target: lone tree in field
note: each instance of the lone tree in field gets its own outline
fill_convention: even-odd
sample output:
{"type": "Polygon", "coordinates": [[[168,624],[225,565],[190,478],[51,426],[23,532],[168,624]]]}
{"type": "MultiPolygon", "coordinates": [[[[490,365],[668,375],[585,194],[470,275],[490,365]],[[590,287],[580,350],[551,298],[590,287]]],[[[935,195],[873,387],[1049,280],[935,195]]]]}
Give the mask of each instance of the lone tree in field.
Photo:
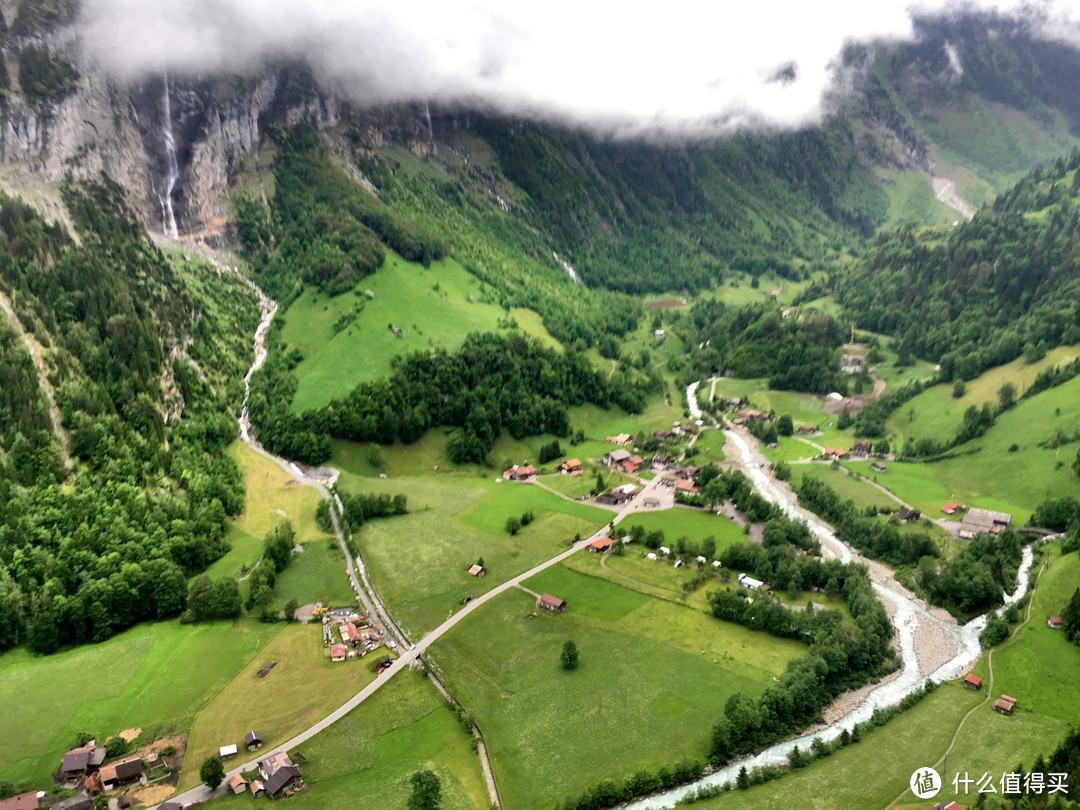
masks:
{"type": "Polygon", "coordinates": [[[225,778],[225,771],[220,756],[216,755],[205,760],[200,767],[200,777],[204,783],[212,790],[217,788],[225,778]]]}
{"type": "Polygon", "coordinates": [[[1016,401],[1016,388],[1012,383],[1008,382],[1002,385],[998,391],[1000,410],[1003,412],[1012,407],[1016,401]]]}
{"type": "Polygon", "coordinates": [[[430,770],[422,770],[413,774],[410,780],[413,788],[407,804],[408,810],[436,810],[440,807],[441,791],[441,783],[437,776],[430,770]]]}
{"type": "Polygon", "coordinates": [[[562,665],[565,670],[573,670],[577,668],[579,661],[579,652],[575,642],[571,640],[568,640],[564,643],[561,655],[561,661],[562,665]]]}

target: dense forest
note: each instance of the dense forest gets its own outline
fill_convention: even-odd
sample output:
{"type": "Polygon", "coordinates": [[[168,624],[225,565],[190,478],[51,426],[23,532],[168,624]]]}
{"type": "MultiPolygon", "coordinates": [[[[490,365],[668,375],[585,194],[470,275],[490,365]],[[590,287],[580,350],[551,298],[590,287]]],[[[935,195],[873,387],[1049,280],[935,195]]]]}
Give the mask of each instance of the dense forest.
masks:
{"type": "Polygon", "coordinates": [[[844,332],[831,316],[815,313],[804,313],[798,318],[783,319],[777,306],[769,304],[736,307],[725,305],[722,300],[705,299],[695,302],[688,312],[673,317],[672,329],[689,347],[691,379],[725,373],[729,369],[736,377],[749,378],[767,377],[769,388],[823,393],[836,390],[846,393],[851,377],[840,371],[840,347],[844,340],[844,332]]]}
{"type": "Polygon", "coordinates": [[[0,322],[3,383],[0,399],[0,649],[27,642],[36,651],[49,652],[66,643],[102,639],[140,620],[180,614],[185,605],[185,580],[224,553],[227,519],[243,509],[244,493],[240,472],[224,450],[237,435],[235,416],[247,348],[243,332],[253,328],[259,311],[247,284],[203,266],[174,263],[149,244],[142,229],[124,205],[119,187],[106,180],[93,185],[65,187],[65,202],[78,229],[79,243],[58,227],[46,224],[21,202],[0,199],[0,288],[12,300],[19,324],[0,322]],[[65,442],[53,430],[37,374],[17,333],[24,330],[41,344],[60,415],[65,442]]]}
{"type": "Polygon", "coordinates": [[[618,371],[608,378],[598,372],[583,352],[560,353],[522,335],[471,335],[459,351],[415,352],[396,359],[394,373],[381,381],[359,384],[348,396],[321,409],[296,415],[289,408],[296,380],[289,374],[288,355],[278,347],[254,377],[250,412],[262,443],[274,452],[316,464],[330,457],[330,436],[356,441],[415,442],[431,427],[452,427],[447,452],[454,463],[485,463],[496,439],[504,427],[516,438],[547,433],[565,437],[571,434],[567,408],[576,404],[617,405],[632,413],[641,410],[654,379],[631,378],[618,371]]]}
{"type": "Polygon", "coordinates": [[[852,269],[834,276],[835,295],[847,314],[863,328],[897,337],[902,354],[940,362],[942,380],[970,380],[985,370],[1022,356],[1033,362],[1055,346],[1080,342],[1080,279],[1075,271],[1080,249],[1080,152],[1033,172],[968,222],[947,233],[903,231],[881,235],[867,255],[852,269]]]}

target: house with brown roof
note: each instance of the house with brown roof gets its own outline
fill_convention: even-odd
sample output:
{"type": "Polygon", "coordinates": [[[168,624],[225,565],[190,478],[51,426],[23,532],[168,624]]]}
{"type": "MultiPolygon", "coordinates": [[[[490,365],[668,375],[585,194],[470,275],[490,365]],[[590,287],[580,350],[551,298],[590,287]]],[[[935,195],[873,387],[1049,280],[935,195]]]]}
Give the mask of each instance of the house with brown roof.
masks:
{"type": "Polygon", "coordinates": [[[1051,629],[1061,629],[1063,626],[1063,621],[1061,617],[1057,616],[1050,616],[1047,621],[1047,626],[1051,629]]]}
{"type": "Polygon", "coordinates": [[[587,548],[592,552],[605,552],[612,546],[613,542],[610,537],[604,537],[596,540],[589,544],[587,548]]]}
{"type": "Polygon", "coordinates": [[[235,795],[239,795],[247,791],[248,781],[240,774],[235,774],[227,780],[227,786],[232,790],[235,795]]]}
{"type": "Polygon", "coordinates": [[[964,677],[962,683],[963,687],[977,690],[981,689],[982,683],[982,679],[970,673],[964,677]]]}
{"type": "Polygon", "coordinates": [[[606,442],[622,447],[628,446],[633,443],[633,437],[625,433],[614,436],[606,437],[606,442]]]}
{"type": "Polygon", "coordinates": [[[245,737],[245,743],[248,751],[254,751],[260,749],[263,743],[263,739],[261,734],[255,731],[249,731],[245,737]]]}
{"type": "Polygon", "coordinates": [[[536,468],[530,465],[516,465],[505,471],[503,475],[504,479],[515,481],[521,481],[528,480],[535,477],[537,473],[536,468]]]}
{"type": "Polygon", "coordinates": [[[633,498],[633,493],[622,489],[616,489],[597,496],[596,502],[600,504],[613,505],[620,505],[633,498]]]}
{"type": "Polygon", "coordinates": [[[582,463],[579,459],[573,458],[575,459],[568,459],[561,463],[558,468],[558,471],[569,474],[576,472],[580,472],[582,469],[582,463]]]}
{"type": "Polygon", "coordinates": [[[871,470],[875,472],[879,472],[883,473],[887,471],[887,465],[882,462],[875,462],[871,464],[871,470]]]}
{"type": "Polygon", "coordinates": [[[956,513],[961,510],[961,506],[957,504],[950,503],[945,505],[941,508],[942,512],[948,515],[952,515],[956,513]]]}
{"type": "Polygon", "coordinates": [[[549,594],[543,594],[538,598],[537,605],[539,608],[551,613],[560,613],[566,611],[567,605],[565,601],[549,594]]]}
{"type": "MultiPolygon", "coordinates": [[[[257,798],[265,795],[265,786],[263,782],[259,780],[253,780],[249,783],[248,788],[252,795],[257,798]]],[[[162,808],[158,809],[162,810],[162,808]]]]}
{"type": "Polygon", "coordinates": [[[475,563],[469,567],[468,572],[471,575],[478,578],[482,578],[486,572],[483,566],[475,563]]]}
{"type": "Polygon", "coordinates": [[[831,458],[835,460],[839,460],[843,458],[847,455],[847,451],[841,448],[825,448],[823,455],[831,458]]]}
{"type": "Polygon", "coordinates": [[[816,427],[805,425],[801,425],[797,427],[797,432],[802,435],[806,436],[810,436],[817,433],[816,427]]]}
{"type": "MultiPolygon", "coordinates": [[[[39,792],[35,791],[29,791],[0,801],[0,810],[37,810],[40,806],[40,799],[39,792]]],[[[41,796],[45,796],[42,791],[41,796]]]]}
{"type": "Polygon", "coordinates": [[[658,453],[654,455],[651,464],[653,471],[658,472],[663,472],[671,462],[670,455],[658,453]]]}
{"type": "Polygon", "coordinates": [[[675,480],[675,491],[693,495],[699,494],[700,490],[691,480],[679,478],[675,480]]]}
{"type": "Polygon", "coordinates": [[[103,766],[98,774],[104,791],[113,790],[120,786],[140,779],[143,775],[143,763],[141,758],[137,756],[131,756],[116,762],[103,766]]]}

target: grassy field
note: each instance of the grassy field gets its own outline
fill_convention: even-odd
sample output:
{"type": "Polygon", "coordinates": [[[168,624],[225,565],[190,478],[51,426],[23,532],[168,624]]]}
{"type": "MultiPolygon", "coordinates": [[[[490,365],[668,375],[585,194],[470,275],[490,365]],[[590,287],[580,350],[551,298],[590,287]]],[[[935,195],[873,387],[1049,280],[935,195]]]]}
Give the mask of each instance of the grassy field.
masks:
{"type": "MultiPolygon", "coordinates": [[[[1075,496],[1077,489],[1076,477],[1069,466],[1077,453],[1077,442],[1068,442],[1057,448],[1040,447],[1039,443],[1049,441],[1059,430],[1071,436],[1080,430],[1080,377],[1023,401],[1001,417],[989,432],[964,446],[965,454],[928,464],[904,464],[889,462],[887,473],[878,475],[878,480],[906,501],[936,517],[942,504],[950,501],[1013,513],[1014,522],[1024,523],[1038,504],[1047,497],[1075,496]]],[[[869,461],[846,464],[870,476],[869,461]]]]}
{"type": "Polygon", "coordinates": [[[899,447],[910,437],[914,439],[929,438],[945,441],[953,437],[962,423],[964,411],[972,405],[980,409],[985,402],[996,408],[998,403],[998,391],[1004,383],[1010,382],[1014,385],[1018,396],[1033,382],[1038,373],[1047,368],[1063,365],[1080,355],[1080,347],[1057,347],[1046,354],[1046,358],[1029,365],[1021,358],[1005,365],[993,368],[973,380],[967,382],[965,395],[957,399],[952,398],[952,383],[942,384],[928,389],[902,406],[887,419],[886,428],[899,447]]]}
{"type": "Polygon", "coordinates": [[[578,532],[587,537],[609,519],[612,513],[565,500],[534,485],[502,483],[459,475],[431,475],[412,478],[359,479],[343,474],[342,485],[348,489],[359,483],[367,493],[408,494],[410,514],[368,523],[355,535],[376,588],[405,628],[417,635],[439,624],[470,595],[475,596],[566,548],[566,542],[578,532]],[[512,538],[505,530],[506,518],[532,509],[537,518],[512,538]],[[466,568],[482,557],[490,574],[480,580],[468,575],[466,568]]]}
{"type": "Polygon", "coordinates": [[[242,621],[186,626],[171,622],[141,625],[101,644],[87,645],[39,660],[20,648],[0,656],[0,704],[3,708],[3,725],[9,732],[0,739],[0,779],[17,783],[25,779],[46,784],[77,733],[84,731],[98,735],[99,741],[128,728],[141,728],[150,734],[188,731],[197,713],[225,687],[281,630],[281,626],[242,621]]]}
{"type": "Polygon", "coordinates": [[[961,217],[938,200],[935,195],[931,178],[922,171],[915,169],[900,170],[886,169],[879,169],[878,174],[886,180],[883,186],[890,201],[886,223],[882,226],[882,230],[892,230],[900,226],[919,225],[939,225],[950,224],[961,217]]]}
{"type": "MultiPolygon", "coordinates": [[[[281,337],[289,346],[298,348],[305,359],[294,369],[299,385],[292,404],[297,412],[327,404],[330,400],[348,393],[357,383],[377,379],[389,374],[391,358],[407,352],[435,348],[457,349],[470,332],[495,332],[507,314],[490,299],[484,284],[451,259],[433,264],[429,270],[389,252],[382,268],[360,282],[355,293],[329,297],[309,289],[288,308],[281,337]],[[403,338],[397,338],[387,326],[392,323],[403,330],[403,338]],[[369,289],[375,296],[369,299],[364,292],[369,289]]],[[[518,329],[538,337],[548,345],[558,346],[534,314],[523,310],[517,320],[518,329]]]]}
{"type": "Polygon", "coordinates": [[[243,473],[246,492],[244,514],[231,525],[227,538],[232,549],[206,571],[211,576],[236,575],[243,569],[248,569],[261,557],[264,539],[279,522],[289,519],[296,531],[297,541],[303,543],[327,536],[316,526],[314,516],[320,497],[312,487],[291,486],[295,479],[273,462],[255,452],[244,443],[237,441],[231,445],[228,452],[237,463],[243,473]]]}
{"type": "Polygon", "coordinates": [[[336,539],[322,539],[305,544],[303,553],[294,555],[291,564],[282,572],[278,574],[274,592],[274,599],[277,604],[283,605],[295,598],[300,606],[320,600],[325,605],[341,605],[354,604],[357,598],[345,573],[346,567],[343,555],[336,539]]]}
{"type": "Polygon", "coordinates": [[[656,429],[670,429],[674,421],[686,421],[684,406],[684,392],[672,392],[669,396],[671,404],[665,405],[660,395],[653,395],[646,400],[647,406],[643,413],[634,415],[627,414],[619,409],[604,410],[594,405],[585,405],[575,406],[569,409],[569,420],[573,430],[583,430],[589,439],[603,441],[606,437],[624,433],[635,435],[639,432],[650,433],[656,429]]]}
{"type": "Polygon", "coordinates": [[[262,734],[266,748],[274,747],[307,728],[342,704],[375,678],[368,661],[356,660],[333,664],[324,654],[321,624],[294,624],[286,626],[245,668],[201,710],[191,730],[180,790],[198,785],[200,764],[224,745],[235,743],[244,751],[243,738],[248,731],[255,730],[262,734]],[[262,679],[255,675],[266,662],[276,662],[276,666],[262,679]]]}
{"type": "Polygon", "coordinates": [[[896,500],[865,481],[850,475],[843,467],[835,468],[828,463],[792,465],[793,474],[792,483],[796,486],[808,475],[824,482],[839,494],[842,499],[851,499],[860,511],[868,506],[894,508],[899,508],[900,504],[896,500]]]}
{"type": "Polygon", "coordinates": [[[831,757],[814,763],[779,780],[742,791],[734,790],[716,799],[690,805],[697,810],[708,810],[736,808],[740,810],[772,810],[779,807],[797,807],[812,810],[833,810],[841,807],[860,808],[884,808],[907,787],[912,773],[918,768],[930,765],[943,753],[960,719],[982,697],[953,683],[944,685],[915,707],[855,744],[842,749],[831,757]]]}
{"type": "MultiPolygon", "coordinates": [[[[357,807],[405,808],[412,789],[408,778],[419,769],[430,769],[441,780],[441,810],[475,810],[489,806],[479,759],[471,748],[471,741],[440,694],[424,675],[404,671],[344,718],[303,745],[301,751],[307,759],[301,769],[308,791],[292,795],[288,806],[321,810],[351,810],[357,807]]],[[[229,796],[221,801],[229,805],[265,807],[266,799],[255,799],[248,793],[238,797],[229,796]]]]}
{"type": "Polygon", "coordinates": [[[668,510],[643,514],[634,514],[618,524],[616,531],[621,535],[628,533],[632,526],[640,525],[650,532],[661,529],[664,533],[667,546],[672,546],[678,537],[685,536],[695,543],[709,536],[714,536],[716,540],[717,554],[731,544],[742,542],[746,539],[741,529],[736,526],[728,518],[704,511],[681,507],[668,510]]]}
{"type": "Polygon", "coordinates": [[[529,618],[534,609],[534,598],[520,591],[506,592],[436,643],[431,655],[447,676],[450,687],[475,716],[488,741],[499,788],[508,807],[546,807],[608,776],[673,762],[685,756],[702,756],[712,722],[735,691],[758,694],[802,647],[797,643],[779,641],[706,617],[703,613],[654,599],[557,565],[526,583],[532,590],[555,593],[568,601],[567,613],[529,618]],[[580,668],[568,674],[559,667],[559,653],[566,638],[573,638],[581,651],[580,668]],[[583,755],[602,750],[603,756],[583,755]]]}
{"type": "Polygon", "coordinates": [[[695,463],[708,462],[720,462],[726,459],[723,449],[726,439],[725,434],[720,430],[705,430],[700,433],[698,440],[694,443],[694,448],[697,452],[695,463]]]}
{"type": "Polygon", "coordinates": [[[606,490],[629,483],[639,484],[637,479],[625,474],[611,471],[599,465],[585,463],[583,475],[576,477],[560,474],[543,476],[538,479],[539,483],[568,497],[575,498],[597,492],[596,483],[596,472],[600,473],[603,479],[606,490]]]}

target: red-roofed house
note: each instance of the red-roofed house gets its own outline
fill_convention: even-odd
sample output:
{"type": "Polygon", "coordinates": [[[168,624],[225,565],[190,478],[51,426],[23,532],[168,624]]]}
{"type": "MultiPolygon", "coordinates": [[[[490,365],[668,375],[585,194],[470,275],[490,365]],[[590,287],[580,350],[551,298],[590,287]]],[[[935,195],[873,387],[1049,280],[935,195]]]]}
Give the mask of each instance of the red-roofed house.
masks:
{"type": "Polygon", "coordinates": [[[594,541],[588,545],[588,550],[595,552],[604,552],[612,546],[613,542],[611,538],[607,537],[603,537],[594,541]]]}
{"type": "Polygon", "coordinates": [[[969,674],[964,677],[962,683],[964,687],[977,690],[981,689],[982,683],[982,679],[972,674],[969,674]]]}
{"type": "Polygon", "coordinates": [[[331,647],[331,659],[333,662],[337,662],[346,660],[347,652],[347,648],[342,644],[336,644],[331,647]]]}
{"type": "Polygon", "coordinates": [[[825,448],[823,455],[838,460],[844,458],[847,454],[846,450],[839,448],[825,448]]]}
{"type": "Polygon", "coordinates": [[[956,504],[949,503],[942,507],[941,511],[948,515],[952,515],[960,511],[961,507],[956,504]]]}
{"type": "Polygon", "coordinates": [[[699,494],[700,491],[692,481],[680,478],[675,481],[675,488],[676,492],[683,492],[689,494],[699,494]]]}
{"type": "Polygon", "coordinates": [[[1048,618],[1047,622],[1047,626],[1052,629],[1059,629],[1063,627],[1063,621],[1061,617],[1053,616],[1048,618]]]}
{"type": "Polygon", "coordinates": [[[241,774],[236,774],[228,779],[227,786],[237,795],[244,793],[247,789],[248,783],[241,774]]]}
{"type": "Polygon", "coordinates": [[[560,613],[566,610],[567,605],[565,601],[549,594],[544,594],[537,600],[537,606],[546,611],[556,613],[560,613]]]}
{"type": "Polygon", "coordinates": [[[558,471],[566,473],[572,473],[581,471],[582,467],[582,464],[580,460],[575,458],[576,459],[568,459],[558,466],[558,471]]]}

